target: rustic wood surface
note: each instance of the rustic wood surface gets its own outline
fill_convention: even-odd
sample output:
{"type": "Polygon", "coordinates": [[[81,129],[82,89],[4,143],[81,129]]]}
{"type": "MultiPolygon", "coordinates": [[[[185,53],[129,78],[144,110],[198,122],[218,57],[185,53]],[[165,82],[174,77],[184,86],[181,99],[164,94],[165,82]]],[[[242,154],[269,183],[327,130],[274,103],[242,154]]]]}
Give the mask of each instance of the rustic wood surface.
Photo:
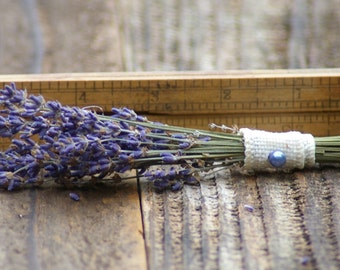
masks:
{"type": "Polygon", "coordinates": [[[340,219],[339,203],[340,187],[339,180],[340,172],[336,169],[323,169],[285,174],[263,174],[255,176],[246,176],[236,171],[226,171],[210,174],[201,182],[200,186],[185,186],[181,192],[156,193],[146,183],[143,187],[142,201],[146,241],[150,269],[339,269],[340,265],[340,219]],[[251,212],[248,206],[254,207],[251,212]]]}
{"type": "MultiPolygon", "coordinates": [[[[198,186],[185,186],[181,191],[157,193],[143,178],[138,188],[136,179],[121,183],[69,190],[50,184],[38,189],[27,189],[14,192],[0,191],[0,269],[340,269],[340,172],[338,168],[324,168],[286,174],[260,174],[252,177],[240,174],[237,170],[214,172],[206,176],[198,186]],[[80,194],[80,201],[74,202],[68,197],[71,191],[80,194]]],[[[261,0],[254,2],[249,0],[231,1],[208,1],[200,0],[170,1],[166,0],[66,1],[23,0],[19,1],[0,1],[1,18],[0,31],[0,73],[79,72],[158,70],[204,70],[276,68],[340,67],[339,0],[320,1],[296,0],[273,1],[261,0]]]]}
{"type": "Polygon", "coordinates": [[[142,220],[136,179],[108,186],[102,185],[95,188],[81,188],[69,190],[52,184],[47,184],[42,188],[23,190],[16,192],[5,192],[1,191],[0,196],[1,209],[0,238],[2,242],[0,249],[0,269],[72,269],[76,268],[83,269],[146,269],[146,255],[144,245],[142,220]],[[71,191],[81,196],[79,201],[74,201],[68,196],[71,191]]]}

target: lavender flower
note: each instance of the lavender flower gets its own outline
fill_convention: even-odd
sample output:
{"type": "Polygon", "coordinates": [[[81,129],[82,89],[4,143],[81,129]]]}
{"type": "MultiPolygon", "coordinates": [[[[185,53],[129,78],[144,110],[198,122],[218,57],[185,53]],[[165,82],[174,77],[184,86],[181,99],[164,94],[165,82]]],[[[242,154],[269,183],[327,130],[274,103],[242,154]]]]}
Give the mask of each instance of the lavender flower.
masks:
{"type": "Polygon", "coordinates": [[[99,114],[85,108],[64,106],[56,101],[47,101],[40,95],[28,95],[26,90],[17,89],[15,84],[11,83],[0,90],[0,137],[11,137],[11,143],[7,150],[0,153],[0,186],[11,190],[26,184],[39,185],[51,179],[60,184],[67,185],[80,182],[86,179],[101,181],[112,178],[129,170],[136,169],[138,173],[153,182],[155,187],[161,189],[170,187],[173,191],[180,189],[183,183],[196,183],[198,171],[212,168],[215,161],[219,161],[219,166],[229,166],[233,164],[242,162],[244,158],[244,149],[240,135],[217,132],[198,131],[193,129],[170,126],[160,123],[151,122],[127,108],[112,108],[112,116],[99,114]]]}

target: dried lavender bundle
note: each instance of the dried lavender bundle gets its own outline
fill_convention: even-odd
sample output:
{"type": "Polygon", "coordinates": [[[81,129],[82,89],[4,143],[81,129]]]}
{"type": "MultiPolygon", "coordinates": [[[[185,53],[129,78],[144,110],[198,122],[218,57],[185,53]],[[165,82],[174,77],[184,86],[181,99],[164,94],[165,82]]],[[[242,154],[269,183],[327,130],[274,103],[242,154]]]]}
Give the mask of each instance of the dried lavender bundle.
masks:
{"type": "Polygon", "coordinates": [[[165,125],[160,123],[154,123],[126,108],[118,109],[113,107],[111,116],[102,115],[87,109],[65,106],[56,101],[47,101],[40,95],[28,95],[26,90],[19,90],[13,83],[0,90],[0,136],[12,138],[10,147],[0,154],[0,186],[11,190],[25,184],[40,184],[51,179],[60,184],[76,183],[84,179],[100,180],[106,177],[114,177],[131,169],[137,169],[139,174],[144,176],[151,181],[159,188],[171,187],[175,189],[180,188],[182,182],[196,182],[195,173],[201,169],[212,168],[215,161],[223,161],[218,166],[229,166],[234,163],[242,162],[244,158],[244,150],[241,136],[223,133],[215,133],[165,125]],[[151,165],[170,165],[157,168],[150,169],[151,165]]]}
{"type": "Polygon", "coordinates": [[[52,180],[63,185],[75,184],[86,181],[105,181],[116,178],[127,171],[135,169],[141,175],[152,181],[155,187],[161,189],[169,187],[175,190],[180,189],[183,183],[196,183],[198,179],[198,172],[218,167],[227,167],[237,163],[250,171],[271,168],[293,169],[295,163],[301,164],[294,167],[313,166],[315,162],[340,162],[340,137],[320,138],[311,138],[311,136],[301,136],[297,133],[279,136],[243,129],[237,135],[224,132],[208,131],[172,126],[150,121],[127,108],[112,108],[112,116],[105,115],[83,108],[64,106],[56,101],[47,101],[40,95],[28,95],[26,90],[17,89],[14,82],[0,90],[0,137],[11,137],[11,144],[8,149],[0,153],[0,186],[9,190],[28,184],[39,185],[46,181],[52,180]],[[267,139],[273,137],[274,142],[278,140],[280,147],[267,139]],[[291,154],[281,150],[294,148],[291,154]],[[299,140],[291,139],[292,135],[299,136],[299,140]],[[304,149],[299,149],[302,143],[304,149]]]}

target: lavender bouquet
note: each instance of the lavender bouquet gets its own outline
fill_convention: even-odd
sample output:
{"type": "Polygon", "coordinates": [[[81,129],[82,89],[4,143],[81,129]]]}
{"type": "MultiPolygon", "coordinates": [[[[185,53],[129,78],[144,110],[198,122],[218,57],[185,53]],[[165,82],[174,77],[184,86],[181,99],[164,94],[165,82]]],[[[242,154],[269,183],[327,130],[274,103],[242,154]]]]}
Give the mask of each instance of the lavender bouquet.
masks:
{"type": "MultiPolygon", "coordinates": [[[[17,89],[14,82],[0,90],[0,136],[11,138],[11,143],[6,151],[0,152],[0,187],[10,190],[26,185],[40,185],[46,181],[52,180],[65,186],[85,182],[108,181],[119,178],[127,171],[137,170],[137,174],[153,182],[154,186],[159,189],[170,188],[174,190],[180,189],[183,183],[197,183],[199,179],[199,172],[216,168],[230,167],[232,165],[244,166],[249,171],[268,168],[288,170],[297,167],[312,166],[316,163],[325,162],[340,162],[340,137],[310,138],[304,139],[300,133],[281,135],[289,138],[284,138],[277,134],[242,129],[238,132],[208,131],[172,126],[150,121],[127,108],[112,108],[112,115],[106,115],[94,111],[95,106],[84,108],[65,106],[56,101],[46,101],[42,95],[28,95],[26,90],[17,89]],[[296,166],[296,159],[300,161],[303,155],[304,164],[296,166]],[[268,146],[268,137],[273,137],[268,146]],[[302,143],[303,149],[297,149],[302,143]],[[254,147],[260,151],[252,151],[254,147]]],[[[220,127],[212,123],[211,128],[220,127]]],[[[222,125],[221,129],[229,130],[222,125]]]]}

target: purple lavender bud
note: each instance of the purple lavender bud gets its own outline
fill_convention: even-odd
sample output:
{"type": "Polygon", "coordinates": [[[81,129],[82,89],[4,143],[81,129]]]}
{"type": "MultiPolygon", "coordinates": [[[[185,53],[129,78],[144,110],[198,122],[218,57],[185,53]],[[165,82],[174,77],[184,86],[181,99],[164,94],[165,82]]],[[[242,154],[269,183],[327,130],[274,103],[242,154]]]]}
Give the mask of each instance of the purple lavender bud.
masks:
{"type": "Polygon", "coordinates": [[[5,88],[0,90],[0,94],[4,96],[3,99],[7,99],[11,98],[14,94],[16,89],[15,83],[11,83],[10,85],[5,85],[5,88]]]}
{"type": "Polygon", "coordinates": [[[37,112],[39,109],[41,105],[42,104],[38,104],[33,101],[29,100],[27,100],[23,106],[23,108],[27,111],[37,112]]]}
{"type": "Polygon", "coordinates": [[[172,134],[171,136],[172,138],[181,139],[186,139],[187,137],[187,135],[186,134],[178,133],[176,134],[172,134]]]}
{"type": "Polygon", "coordinates": [[[95,166],[90,166],[88,170],[88,173],[91,175],[96,174],[100,172],[100,166],[98,165],[93,165],[95,166]]]}
{"type": "Polygon", "coordinates": [[[175,168],[173,167],[171,167],[168,173],[169,177],[171,180],[175,178],[177,176],[177,172],[175,168]]]}
{"type": "Polygon", "coordinates": [[[127,155],[128,154],[122,153],[118,155],[119,160],[126,163],[127,162],[129,162],[129,156],[127,155]]]}
{"type": "Polygon", "coordinates": [[[80,200],[80,196],[78,194],[71,192],[70,194],[69,192],[69,196],[72,200],[76,201],[79,201],[80,200]]]}
{"type": "Polygon", "coordinates": [[[154,133],[161,134],[165,134],[165,131],[161,129],[152,129],[151,132],[154,133]]]}
{"type": "Polygon", "coordinates": [[[41,143],[40,148],[45,151],[48,150],[52,148],[52,144],[48,143],[44,144],[42,144],[41,143]]]}
{"type": "Polygon", "coordinates": [[[114,156],[119,153],[121,148],[120,147],[117,143],[110,142],[106,144],[104,145],[106,146],[104,146],[110,156],[114,156]]]}
{"type": "Polygon", "coordinates": [[[184,143],[181,143],[177,146],[181,149],[188,149],[193,145],[189,142],[182,142],[184,143]]]}
{"type": "Polygon", "coordinates": [[[75,146],[74,143],[72,143],[67,145],[62,149],[60,150],[60,154],[63,155],[70,155],[73,151],[75,146]]]}
{"type": "Polygon", "coordinates": [[[8,184],[8,176],[9,172],[5,171],[0,171],[0,186],[4,186],[8,184]]]}
{"type": "Polygon", "coordinates": [[[250,205],[245,204],[244,207],[247,211],[252,212],[254,211],[254,207],[250,205]]]}
{"type": "Polygon", "coordinates": [[[22,182],[21,183],[20,179],[16,178],[14,178],[10,180],[7,188],[9,192],[10,191],[11,191],[21,186],[22,182]]]}
{"type": "Polygon", "coordinates": [[[78,142],[74,144],[74,150],[77,152],[83,153],[86,149],[86,142],[84,141],[80,142],[78,142]]]}
{"type": "Polygon", "coordinates": [[[59,136],[60,132],[61,134],[60,127],[53,126],[49,128],[46,132],[47,135],[51,137],[59,136]]]}
{"type": "Polygon", "coordinates": [[[119,133],[121,132],[121,129],[116,123],[112,122],[105,122],[105,126],[113,133],[111,134],[116,136],[120,134],[119,133]]]}
{"type": "Polygon", "coordinates": [[[42,116],[47,119],[54,118],[56,117],[57,112],[50,110],[48,111],[46,111],[42,113],[42,116]]]}
{"type": "Polygon", "coordinates": [[[167,152],[164,152],[159,155],[162,157],[162,161],[165,163],[176,163],[177,161],[177,157],[172,154],[167,152]]]}
{"type": "Polygon", "coordinates": [[[165,171],[161,169],[157,169],[154,174],[154,176],[157,180],[157,178],[161,179],[162,178],[166,175],[165,171]]]}
{"type": "Polygon", "coordinates": [[[134,152],[130,154],[130,157],[135,158],[133,159],[137,159],[140,158],[144,156],[144,151],[140,150],[136,150],[138,151],[134,151],[134,152]]]}
{"type": "Polygon", "coordinates": [[[104,152],[101,148],[101,150],[94,150],[92,154],[92,158],[95,159],[102,158],[100,157],[106,156],[105,150],[104,152]]]}
{"type": "Polygon", "coordinates": [[[43,137],[43,139],[47,142],[51,144],[54,144],[55,141],[54,140],[51,136],[45,134],[43,137]]]}
{"type": "Polygon", "coordinates": [[[24,120],[21,118],[17,116],[10,114],[8,118],[10,125],[17,126],[22,126],[24,124],[24,120]]]}
{"type": "Polygon", "coordinates": [[[35,149],[34,151],[34,155],[37,160],[42,160],[42,162],[45,158],[45,154],[46,152],[41,149],[35,149]]]}
{"type": "Polygon", "coordinates": [[[172,185],[171,186],[171,190],[174,191],[179,191],[182,187],[182,183],[178,181],[179,182],[177,182],[172,185]]]}
{"type": "Polygon", "coordinates": [[[198,139],[201,141],[205,141],[206,142],[211,140],[211,137],[207,136],[203,137],[199,137],[198,139]]]}
{"type": "Polygon", "coordinates": [[[43,96],[39,95],[31,95],[27,98],[31,100],[35,103],[35,104],[39,106],[43,103],[44,103],[44,99],[43,96]]]}
{"type": "Polygon", "coordinates": [[[8,129],[1,129],[0,132],[0,137],[4,137],[4,138],[8,137],[12,137],[13,135],[13,133],[8,129]]]}
{"type": "Polygon", "coordinates": [[[30,117],[34,116],[37,112],[35,109],[26,109],[20,113],[20,116],[29,118],[30,117]]]}
{"type": "Polygon", "coordinates": [[[36,144],[37,143],[33,140],[29,138],[26,138],[24,139],[25,141],[26,142],[32,146],[35,146],[36,144]]]}
{"type": "Polygon", "coordinates": [[[7,119],[0,115],[0,128],[8,126],[7,125],[7,119]]]}
{"type": "Polygon", "coordinates": [[[140,141],[138,141],[138,140],[134,138],[130,138],[130,139],[126,141],[126,143],[127,149],[132,150],[136,150],[138,149],[140,145],[140,141]]]}
{"type": "Polygon", "coordinates": [[[189,176],[188,176],[184,178],[184,182],[188,184],[195,184],[199,183],[198,179],[192,175],[191,175],[189,176]]]}
{"type": "Polygon", "coordinates": [[[180,170],[179,173],[181,176],[186,176],[191,175],[192,171],[189,169],[182,169],[184,170],[180,170]]]}
{"type": "Polygon", "coordinates": [[[153,173],[149,170],[146,170],[144,174],[142,175],[147,178],[153,177],[153,173]]]}
{"type": "Polygon", "coordinates": [[[34,130],[31,130],[31,134],[37,134],[41,132],[45,129],[47,129],[47,125],[44,121],[44,118],[40,116],[38,117],[33,117],[32,120],[34,121],[31,125],[30,127],[34,130]]]}
{"type": "Polygon", "coordinates": [[[91,134],[87,134],[86,137],[88,140],[93,141],[99,141],[100,139],[96,136],[91,134]]]}
{"type": "Polygon", "coordinates": [[[119,123],[121,128],[127,130],[131,129],[130,128],[129,124],[123,121],[120,121],[119,123]]]}
{"type": "MultiPolygon", "coordinates": [[[[77,178],[80,178],[86,175],[86,173],[84,169],[80,167],[80,169],[78,166],[74,166],[69,168],[70,174],[70,176],[77,178]]],[[[93,172],[92,174],[94,174],[93,172]]]]}
{"type": "Polygon", "coordinates": [[[40,168],[39,164],[35,162],[35,163],[30,164],[28,167],[27,171],[27,175],[31,178],[36,178],[39,172],[40,172],[40,168]]]}
{"type": "Polygon", "coordinates": [[[137,116],[137,113],[136,115],[135,111],[132,110],[127,108],[123,108],[123,111],[129,114],[130,114],[130,115],[129,119],[132,120],[136,120],[137,116]]]}
{"type": "Polygon", "coordinates": [[[12,139],[11,143],[12,141],[12,145],[13,143],[16,147],[21,148],[19,149],[26,147],[24,146],[28,146],[27,145],[24,141],[16,139],[12,139]]]}
{"type": "Polygon", "coordinates": [[[25,91],[15,91],[15,93],[10,100],[12,104],[13,103],[21,103],[25,102],[25,91]]]}
{"type": "Polygon", "coordinates": [[[137,115],[136,120],[136,121],[141,122],[146,122],[147,120],[147,118],[142,116],[137,115]]]}
{"type": "Polygon", "coordinates": [[[121,110],[117,108],[113,107],[111,110],[111,112],[115,114],[119,114],[121,110]]]}
{"type": "Polygon", "coordinates": [[[67,131],[68,130],[74,130],[76,127],[75,123],[71,122],[67,122],[62,124],[63,129],[67,131]]]}
{"type": "Polygon", "coordinates": [[[106,165],[111,163],[112,162],[108,159],[106,158],[102,158],[98,160],[98,163],[102,165],[106,165]]]}
{"type": "Polygon", "coordinates": [[[115,168],[115,171],[121,173],[125,173],[127,171],[131,170],[131,165],[127,164],[129,165],[121,164],[123,165],[120,165],[115,168]]]}
{"type": "Polygon", "coordinates": [[[91,170],[92,168],[96,170],[93,174],[98,173],[102,173],[106,172],[110,169],[111,165],[110,163],[105,163],[107,164],[98,164],[97,166],[91,167],[90,166],[89,171],[91,174],[91,170]]]}
{"type": "Polygon", "coordinates": [[[36,111],[39,107],[38,108],[37,104],[30,102],[26,102],[24,105],[25,110],[31,110],[32,112],[36,112],[36,111]]]}
{"type": "Polygon", "coordinates": [[[123,111],[120,111],[118,115],[116,116],[117,118],[128,119],[131,117],[131,114],[127,112],[123,111]]]}
{"type": "Polygon", "coordinates": [[[57,112],[61,110],[62,106],[59,102],[55,101],[50,101],[46,102],[46,107],[52,111],[56,113],[57,112]]]}
{"type": "Polygon", "coordinates": [[[144,132],[146,132],[145,127],[144,127],[140,125],[136,125],[135,128],[139,133],[144,132]]]}

